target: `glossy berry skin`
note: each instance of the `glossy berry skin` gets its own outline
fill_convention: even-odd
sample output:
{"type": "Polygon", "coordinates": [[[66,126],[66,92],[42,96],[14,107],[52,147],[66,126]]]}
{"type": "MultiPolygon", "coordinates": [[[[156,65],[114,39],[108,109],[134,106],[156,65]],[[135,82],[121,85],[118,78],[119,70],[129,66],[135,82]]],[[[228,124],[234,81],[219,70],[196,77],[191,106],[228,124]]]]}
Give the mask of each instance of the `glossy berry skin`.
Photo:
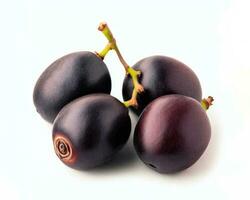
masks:
{"type": "Polygon", "coordinates": [[[131,127],[131,121],[128,114],[128,110],[118,99],[106,94],[92,94],[80,98],[65,106],[60,112],[55,120],[53,128],[53,142],[56,153],[63,163],[74,169],[83,170],[93,168],[111,159],[125,144],[129,138],[131,127]]]}
{"type": "Polygon", "coordinates": [[[141,115],[137,125],[136,126],[134,136],[134,145],[137,153],[140,158],[146,165],[160,173],[173,173],[178,172],[187,168],[194,164],[201,156],[205,150],[210,140],[211,132],[210,123],[205,111],[197,101],[192,98],[180,95],[167,95],[158,98],[148,105],[141,115]]]}
{"type": "MultiPolygon", "coordinates": [[[[133,108],[133,111],[139,115],[148,104],[153,100],[159,97],[164,95],[175,94],[179,94],[191,97],[195,99],[200,102],[202,97],[202,92],[200,83],[197,77],[193,71],[189,67],[177,60],[169,57],[161,56],[152,56],[143,59],[136,63],[133,68],[142,72],[139,82],[144,86],[145,92],[138,96],[138,102],[139,106],[137,108],[133,108]]],[[[124,100],[129,100],[131,97],[133,86],[130,76],[126,76],[123,83],[123,96],[124,100]]]]}
{"type": "Polygon", "coordinates": [[[88,94],[95,93],[110,93],[111,89],[111,80],[109,72],[104,62],[98,56],[91,52],[83,51],[69,54],[60,58],[50,65],[42,74],[38,80],[34,89],[33,96],[33,100],[36,108],[38,112],[45,120],[52,123],[59,112],[64,106],[73,100],[77,98],[88,94]]]}

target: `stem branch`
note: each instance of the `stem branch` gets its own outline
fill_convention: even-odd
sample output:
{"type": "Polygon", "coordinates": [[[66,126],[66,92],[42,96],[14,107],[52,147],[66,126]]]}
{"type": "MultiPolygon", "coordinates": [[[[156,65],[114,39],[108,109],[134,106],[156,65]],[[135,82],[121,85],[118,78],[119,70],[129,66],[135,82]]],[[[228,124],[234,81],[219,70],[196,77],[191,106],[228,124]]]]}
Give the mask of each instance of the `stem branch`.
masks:
{"type": "Polygon", "coordinates": [[[207,96],[209,97],[202,99],[201,104],[201,105],[204,110],[208,110],[211,105],[214,105],[212,104],[214,100],[215,99],[211,96],[207,96]]]}
{"type": "Polygon", "coordinates": [[[101,52],[96,52],[94,53],[98,56],[103,60],[107,54],[111,49],[111,45],[112,44],[108,43],[101,52]]]}
{"type": "Polygon", "coordinates": [[[108,44],[105,48],[99,55],[101,57],[105,56],[108,52],[110,50],[115,50],[116,53],[125,70],[126,74],[126,75],[130,75],[133,83],[134,88],[132,94],[132,96],[130,100],[124,102],[124,105],[127,107],[133,106],[136,107],[138,106],[137,100],[137,96],[138,94],[143,92],[144,90],[143,86],[139,83],[138,78],[141,74],[141,71],[136,70],[130,67],[124,59],[118,47],[115,39],[110,29],[107,24],[108,23],[103,22],[99,24],[98,30],[102,32],[108,40],[109,43],[108,44]]]}

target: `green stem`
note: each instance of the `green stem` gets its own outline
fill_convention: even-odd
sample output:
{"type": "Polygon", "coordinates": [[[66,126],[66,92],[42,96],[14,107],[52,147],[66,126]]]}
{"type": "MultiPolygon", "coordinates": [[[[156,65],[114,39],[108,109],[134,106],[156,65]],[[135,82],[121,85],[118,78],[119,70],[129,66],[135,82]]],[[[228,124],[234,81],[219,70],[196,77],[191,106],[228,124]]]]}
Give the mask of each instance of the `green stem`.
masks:
{"type": "Polygon", "coordinates": [[[212,104],[214,100],[215,99],[211,96],[207,96],[209,97],[202,99],[201,104],[202,108],[207,111],[211,105],[214,105],[212,104]]]}
{"type": "Polygon", "coordinates": [[[141,74],[141,71],[136,70],[130,67],[124,59],[117,45],[115,38],[114,38],[112,33],[108,26],[105,22],[99,24],[98,30],[102,32],[108,40],[109,49],[107,50],[105,50],[105,55],[106,55],[108,51],[113,49],[116,53],[125,70],[126,74],[126,75],[130,75],[133,83],[134,88],[133,91],[132,96],[130,100],[124,102],[124,105],[127,107],[133,106],[136,107],[138,106],[137,100],[137,96],[138,94],[143,92],[144,90],[143,86],[139,83],[138,78],[141,74]]]}
{"type": "Polygon", "coordinates": [[[99,52],[95,52],[97,56],[98,56],[103,60],[107,54],[111,49],[111,45],[109,42],[102,51],[98,53],[99,52]]]}

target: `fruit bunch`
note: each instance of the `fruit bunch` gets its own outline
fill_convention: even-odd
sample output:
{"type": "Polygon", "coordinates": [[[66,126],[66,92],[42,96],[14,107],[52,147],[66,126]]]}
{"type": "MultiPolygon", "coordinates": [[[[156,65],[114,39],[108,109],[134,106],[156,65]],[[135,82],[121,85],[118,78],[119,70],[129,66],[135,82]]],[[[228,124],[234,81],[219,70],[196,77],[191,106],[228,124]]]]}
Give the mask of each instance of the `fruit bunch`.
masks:
{"type": "Polygon", "coordinates": [[[199,80],[193,71],[187,66],[178,60],[164,56],[153,56],[142,59],[131,67],[127,64],[120,52],[115,39],[106,23],[101,23],[98,28],[108,39],[108,43],[101,52],[82,51],[69,54],[58,59],[54,62],[42,73],[35,86],[33,96],[34,103],[38,113],[47,121],[53,124],[52,136],[55,153],[62,162],[72,168],[80,170],[84,170],[96,167],[113,158],[116,153],[125,145],[129,137],[131,129],[131,122],[129,114],[130,107],[139,117],[134,134],[134,147],[139,157],[146,165],[160,173],[174,173],[188,168],[198,160],[205,150],[209,142],[211,134],[210,124],[206,111],[213,102],[213,98],[202,99],[202,92],[199,80]],[[115,51],[126,72],[122,90],[124,103],[110,95],[111,87],[111,78],[107,67],[103,60],[110,50],[115,51]]]}

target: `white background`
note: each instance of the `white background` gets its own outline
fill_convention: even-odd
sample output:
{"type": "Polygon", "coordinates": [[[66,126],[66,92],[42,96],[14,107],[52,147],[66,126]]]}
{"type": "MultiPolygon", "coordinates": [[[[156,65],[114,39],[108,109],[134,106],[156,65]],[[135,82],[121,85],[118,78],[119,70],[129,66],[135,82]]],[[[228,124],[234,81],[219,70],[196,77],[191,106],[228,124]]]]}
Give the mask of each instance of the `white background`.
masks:
{"type": "MultiPolygon", "coordinates": [[[[250,131],[250,107],[249,103],[250,93],[250,2],[241,0],[206,0],[172,1],[168,0],[140,1],[127,0],[123,1],[108,0],[102,1],[91,0],[85,1],[17,0],[1,1],[0,10],[0,104],[0,157],[0,196],[1,200],[88,199],[107,199],[112,200],[145,199],[250,199],[249,189],[250,181],[250,158],[249,153],[250,131]],[[143,57],[159,54],[175,57],[190,66],[200,78],[204,96],[213,95],[215,99],[214,105],[208,112],[212,127],[212,138],[208,149],[199,161],[189,169],[174,175],[161,175],[144,166],[136,157],[130,141],[124,150],[110,163],[100,168],[86,172],[78,172],[64,166],[57,158],[53,149],[51,135],[51,126],[41,119],[35,110],[32,100],[33,87],[38,77],[47,66],[56,59],[68,53],[81,50],[101,50],[106,44],[106,39],[97,29],[99,21],[107,21],[117,39],[118,44],[124,56],[131,65],[143,57]]],[[[113,83],[112,94],[121,100],[121,88],[124,75],[124,71],[115,54],[111,52],[105,59],[111,73],[113,83]]],[[[133,120],[135,125],[135,116],[131,115],[133,120]]]]}

